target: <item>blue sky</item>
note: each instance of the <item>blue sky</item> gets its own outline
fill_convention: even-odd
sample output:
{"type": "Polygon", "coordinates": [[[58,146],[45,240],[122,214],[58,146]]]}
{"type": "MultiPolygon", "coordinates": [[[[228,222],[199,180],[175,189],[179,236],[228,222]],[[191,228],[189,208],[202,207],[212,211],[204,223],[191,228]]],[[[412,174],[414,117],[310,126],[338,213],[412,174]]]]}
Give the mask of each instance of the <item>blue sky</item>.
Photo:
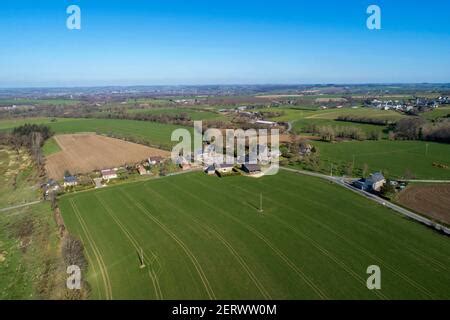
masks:
{"type": "Polygon", "coordinates": [[[450,82],[450,1],[435,0],[421,1],[394,0],[298,1],[211,0],[207,1],[151,0],[45,0],[2,0],[0,8],[0,87],[173,84],[330,83],[450,82]],[[366,29],[366,9],[371,4],[380,5],[382,12],[382,29],[374,31],[366,29]],[[82,17],[82,30],[71,30],[66,29],[66,8],[72,4],[80,5],[82,17]]]}

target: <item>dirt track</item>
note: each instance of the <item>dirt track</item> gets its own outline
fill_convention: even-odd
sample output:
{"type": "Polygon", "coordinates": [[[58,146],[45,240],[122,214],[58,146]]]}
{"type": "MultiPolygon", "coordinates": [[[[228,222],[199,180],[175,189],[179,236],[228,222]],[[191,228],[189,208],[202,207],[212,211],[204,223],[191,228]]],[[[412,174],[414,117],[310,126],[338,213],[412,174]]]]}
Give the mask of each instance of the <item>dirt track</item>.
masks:
{"type": "Polygon", "coordinates": [[[450,225],[450,184],[442,184],[438,185],[414,185],[410,186],[405,190],[399,194],[397,201],[402,205],[431,218],[446,223],[444,224],[450,225]]]}
{"type": "Polygon", "coordinates": [[[54,137],[62,151],[47,157],[46,164],[47,173],[50,178],[59,179],[63,178],[65,170],[69,170],[72,174],[83,173],[120,166],[126,164],[132,164],[146,159],[151,156],[156,156],[169,157],[170,153],[166,151],[120,140],[93,134],[72,134],[68,135],[59,135],[54,137]]]}

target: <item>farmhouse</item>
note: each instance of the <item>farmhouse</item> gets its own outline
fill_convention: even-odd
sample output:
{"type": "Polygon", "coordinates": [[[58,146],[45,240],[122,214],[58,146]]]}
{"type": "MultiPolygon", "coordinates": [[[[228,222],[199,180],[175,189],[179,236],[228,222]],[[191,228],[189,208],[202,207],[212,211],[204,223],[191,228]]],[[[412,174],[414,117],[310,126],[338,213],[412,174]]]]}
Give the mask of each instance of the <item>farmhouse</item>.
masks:
{"type": "Polygon", "coordinates": [[[233,171],[234,164],[220,164],[215,166],[217,172],[220,173],[229,173],[233,171]]]}
{"type": "Polygon", "coordinates": [[[368,191],[374,191],[379,192],[384,184],[386,183],[386,179],[385,178],[381,173],[377,172],[370,175],[370,177],[366,179],[361,179],[357,181],[356,181],[352,184],[357,188],[361,190],[368,191]]]}
{"type": "Polygon", "coordinates": [[[77,178],[74,176],[65,176],[64,179],[64,187],[75,186],[78,184],[77,178]]]}
{"type": "Polygon", "coordinates": [[[242,166],[242,170],[247,173],[250,174],[256,174],[261,172],[261,167],[257,164],[243,164],[242,166]]]}
{"type": "Polygon", "coordinates": [[[313,149],[312,145],[307,143],[302,143],[300,146],[299,154],[300,153],[302,155],[307,155],[311,154],[311,153],[313,149]]]}
{"type": "Polygon", "coordinates": [[[148,163],[151,165],[157,165],[162,163],[163,162],[163,158],[160,156],[156,156],[148,158],[148,163]]]}
{"type": "Polygon", "coordinates": [[[104,169],[106,170],[101,170],[102,177],[104,180],[108,180],[118,178],[117,173],[115,169],[104,169]]]}
{"type": "Polygon", "coordinates": [[[204,172],[208,174],[209,175],[214,175],[216,170],[214,165],[211,165],[207,167],[204,172]]]}
{"type": "Polygon", "coordinates": [[[262,125],[270,126],[272,127],[277,125],[277,123],[272,121],[260,120],[258,120],[254,123],[262,125]]]}
{"type": "Polygon", "coordinates": [[[138,172],[140,175],[144,175],[147,174],[147,170],[145,169],[143,165],[138,165],[137,168],[138,172]]]}
{"type": "Polygon", "coordinates": [[[48,183],[43,184],[42,187],[45,191],[45,194],[46,196],[49,195],[50,192],[56,192],[60,190],[61,188],[57,181],[53,180],[54,179],[50,179],[46,182],[48,183]]]}
{"type": "Polygon", "coordinates": [[[181,163],[180,166],[180,168],[184,171],[191,169],[191,165],[188,163],[181,163]]]}

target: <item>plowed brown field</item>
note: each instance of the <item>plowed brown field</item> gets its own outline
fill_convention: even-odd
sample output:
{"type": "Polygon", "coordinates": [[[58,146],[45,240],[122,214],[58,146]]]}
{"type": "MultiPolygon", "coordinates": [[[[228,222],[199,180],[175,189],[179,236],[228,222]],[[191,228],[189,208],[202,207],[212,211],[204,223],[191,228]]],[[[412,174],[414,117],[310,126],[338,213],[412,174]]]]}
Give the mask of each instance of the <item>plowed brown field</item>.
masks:
{"type": "Polygon", "coordinates": [[[397,201],[402,205],[415,211],[431,218],[445,223],[446,224],[450,225],[450,184],[441,184],[439,185],[412,185],[399,194],[397,201]]]}
{"type": "Polygon", "coordinates": [[[166,151],[137,144],[94,134],[69,134],[67,135],[56,135],[55,139],[62,151],[48,156],[46,162],[46,170],[49,177],[55,179],[62,179],[66,169],[73,174],[86,173],[96,170],[115,167],[127,164],[132,164],[152,156],[170,157],[170,153],[166,151]]]}

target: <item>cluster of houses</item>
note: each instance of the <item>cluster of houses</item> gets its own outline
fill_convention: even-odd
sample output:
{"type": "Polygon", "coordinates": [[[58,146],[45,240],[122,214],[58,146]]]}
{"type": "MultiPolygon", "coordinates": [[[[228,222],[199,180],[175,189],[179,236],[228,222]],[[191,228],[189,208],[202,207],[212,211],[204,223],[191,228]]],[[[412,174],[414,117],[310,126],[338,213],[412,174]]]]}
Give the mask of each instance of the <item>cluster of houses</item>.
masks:
{"type": "MultiPolygon", "coordinates": [[[[66,173],[63,179],[62,187],[59,182],[53,179],[49,179],[46,183],[41,186],[44,190],[46,196],[53,192],[58,192],[70,187],[74,187],[80,185],[79,177],[68,173],[66,173]]],[[[111,180],[119,178],[119,170],[122,168],[108,168],[99,171],[100,177],[93,179],[95,188],[105,187],[104,182],[108,182],[111,180]]],[[[164,157],[158,156],[149,157],[145,162],[136,164],[135,166],[131,167],[131,171],[136,170],[139,175],[145,175],[150,173],[147,169],[153,166],[159,165],[165,161],[164,157]]]]}
{"type": "Polygon", "coordinates": [[[261,166],[278,160],[281,155],[280,150],[271,150],[265,145],[258,144],[244,156],[239,156],[235,158],[226,156],[224,161],[222,153],[215,153],[215,145],[208,145],[203,153],[199,150],[198,158],[204,166],[204,172],[210,175],[217,174],[220,176],[231,173],[235,169],[239,169],[243,172],[250,175],[256,175],[262,172],[261,166]],[[230,164],[235,163],[237,164],[230,164]]]}
{"type": "Polygon", "coordinates": [[[233,173],[235,168],[240,167],[240,169],[244,172],[249,175],[254,175],[261,174],[262,170],[260,165],[258,164],[253,164],[245,163],[240,165],[228,164],[224,163],[226,164],[216,164],[210,165],[205,168],[204,172],[209,175],[214,175],[216,174],[220,176],[229,174],[233,173]]]}
{"type": "Polygon", "coordinates": [[[382,100],[374,99],[370,101],[366,101],[365,104],[366,106],[383,110],[394,110],[406,112],[409,112],[415,109],[433,109],[437,108],[441,105],[450,103],[449,97],[440,97],[436,99],[421,98],[417,98],[408,100],[382,100]]]}
{"type": "Polygon", "coordinates": [[[257,107],[253,106],[240,106],[233,109],[220,109],[219,112],[228,114],[231,113],[235,113],[239,115],[239,116],[243,118],[247,118],[249,123],[265,126],[270,127],[274,127],[278,125],[278,123],[273,121],[264,120],[263,115],[261,112],[255,111],[248,111],[257,107]]]}

